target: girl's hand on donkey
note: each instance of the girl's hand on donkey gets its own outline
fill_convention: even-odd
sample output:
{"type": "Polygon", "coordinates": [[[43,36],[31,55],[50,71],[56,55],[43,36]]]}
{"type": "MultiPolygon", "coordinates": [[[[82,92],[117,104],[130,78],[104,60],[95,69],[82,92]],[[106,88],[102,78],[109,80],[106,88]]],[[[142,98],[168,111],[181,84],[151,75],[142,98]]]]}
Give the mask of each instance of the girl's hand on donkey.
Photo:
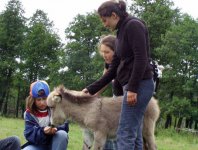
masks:
{"type": "Polygon", "coordinates": [[[91,95],[87,89],[86,88],[82,90],[83,93],[87,95],[91,95]]]}
{"type": "Polygon", "coordinates": [[[52,135],[56,133],[57,129],[57,128],[52,127],[48,126],[44,128],[44,130],[45,134],[52,135]]]}

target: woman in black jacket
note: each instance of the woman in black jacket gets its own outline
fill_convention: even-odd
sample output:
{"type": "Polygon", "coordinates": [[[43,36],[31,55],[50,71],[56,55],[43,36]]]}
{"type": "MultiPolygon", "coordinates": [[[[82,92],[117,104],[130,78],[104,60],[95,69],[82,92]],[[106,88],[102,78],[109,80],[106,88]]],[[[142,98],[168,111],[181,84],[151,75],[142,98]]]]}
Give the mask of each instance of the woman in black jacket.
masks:
{"type": "Polygon", "coordinates": [[[126,5],[124,1],[114,2],[116,1],[105,1],[98,9],[98,13],[103,24],[107,28],[117,31],[116,42],[116,48],[111,65],[110,65],[108,70],[101,78],[84,89],[83,92],[93,95],[110,82],[115,78],[120,82],[123,87],[124,94],[121,114],[120,121],[117,133],[117,142],[118,150],[143,150],[142,133],[142,124],[145,110],[148,103],[152,96],[154,89],[153,76],[152,69],[149,62],[149,40],[147,27],[143,21],[137,18],[130,16],[126,11],[126,5]]]}

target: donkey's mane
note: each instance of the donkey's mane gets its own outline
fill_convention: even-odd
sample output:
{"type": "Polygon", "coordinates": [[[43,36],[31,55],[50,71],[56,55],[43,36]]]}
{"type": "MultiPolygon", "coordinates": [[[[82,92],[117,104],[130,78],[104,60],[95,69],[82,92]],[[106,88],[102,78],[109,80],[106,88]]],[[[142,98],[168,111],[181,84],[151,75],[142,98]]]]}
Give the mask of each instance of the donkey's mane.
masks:
{"type": "Polygon", "coordinates": [[[88,95],[77,95],[76,92],[65,88],[63,85],[61,85],[57,87],[56,90],[62,97],[62,99],[69,101],[73,103],[81,104],[84,103],[91,103],[96,97],[88,95]]]}

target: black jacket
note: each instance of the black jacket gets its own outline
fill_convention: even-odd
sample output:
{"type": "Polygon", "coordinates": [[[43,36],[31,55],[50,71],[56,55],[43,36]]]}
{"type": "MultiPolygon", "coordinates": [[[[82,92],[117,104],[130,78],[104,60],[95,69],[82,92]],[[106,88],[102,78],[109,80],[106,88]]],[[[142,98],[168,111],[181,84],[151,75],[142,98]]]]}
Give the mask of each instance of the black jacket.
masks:
{"type": "Polygon", "coordinates": [[[116,48],[111,65],[107,72],[98,80],[87,87],[88,90],[90,94],[94,94],[97,92],[107,84],[113,79],[115,78],[120,82],[122,86],[127,84],[128,82],[128,89],[126,90],[137,93],[137,91],[140,81],[145,79],[149,79],[153,77],[152,69],[149,62],[149,52],[150,54],[149,47],[149,40],[147,27],[145,26],[144,22],[136,18],[129,16],[127,16],[127,17],[119,21],[117,25],[117,31],[116,48]]]}

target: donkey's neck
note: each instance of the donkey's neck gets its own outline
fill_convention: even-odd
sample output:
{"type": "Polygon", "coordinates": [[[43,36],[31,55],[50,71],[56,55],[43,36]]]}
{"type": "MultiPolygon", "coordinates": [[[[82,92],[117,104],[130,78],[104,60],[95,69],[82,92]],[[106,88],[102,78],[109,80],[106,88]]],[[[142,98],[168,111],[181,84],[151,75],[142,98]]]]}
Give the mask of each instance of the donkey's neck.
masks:
{"type": "Polygon", "coordinates": [[[67,117],[68,118],[80,124],[81,126],[85,126],[84,120],[87,114],[88,112],[89,114],[89,110],[93,105],[93,103],[81,104],[74,103],[68,102],[66,102],[68,103],[63,106],[64,108],[65,106],[64,111],[64,112],[67,117]]]}

